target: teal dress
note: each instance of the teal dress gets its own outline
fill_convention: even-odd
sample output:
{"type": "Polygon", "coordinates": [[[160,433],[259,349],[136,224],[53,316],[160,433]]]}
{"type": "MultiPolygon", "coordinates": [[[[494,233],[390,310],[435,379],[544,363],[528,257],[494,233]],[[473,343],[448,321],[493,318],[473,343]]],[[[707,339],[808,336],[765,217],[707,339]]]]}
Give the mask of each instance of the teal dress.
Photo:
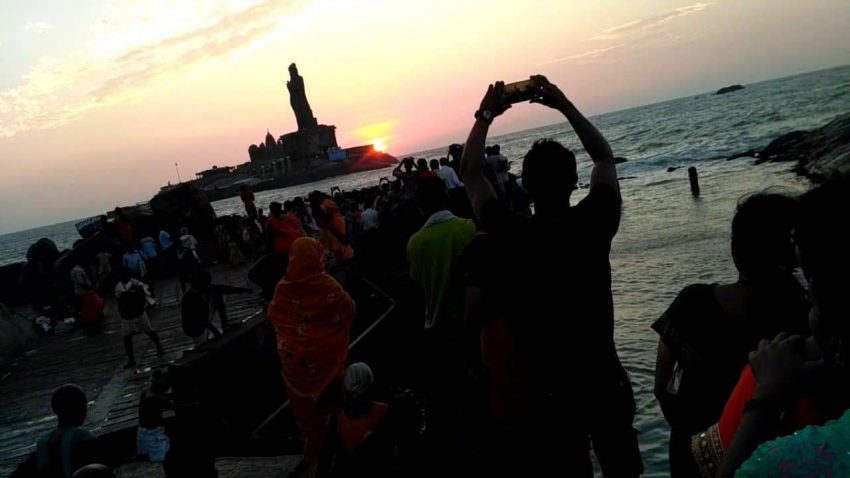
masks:
{"type": "Polygon", "coordinates": [[[736,474],[736,478],[762,477],[781,477],[785,478],[808,477],[850,477],[850,409],[838,419],[828,422],[822,426],[809,426],[791,435],[782,437],[762,444],[739,469],[736,474]]]}

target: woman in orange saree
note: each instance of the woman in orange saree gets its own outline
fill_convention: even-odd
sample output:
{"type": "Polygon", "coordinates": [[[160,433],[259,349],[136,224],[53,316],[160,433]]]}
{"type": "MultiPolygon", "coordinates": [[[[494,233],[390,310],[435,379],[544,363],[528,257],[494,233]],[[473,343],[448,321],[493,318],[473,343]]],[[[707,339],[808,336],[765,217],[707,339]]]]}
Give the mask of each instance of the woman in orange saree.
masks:
{"type": "Polygon", "coordinates": [[[348,352],[350,328],[355,314],[355,303],[338,282],[325,272],[323,247],[317,240],[304,237],[294,241],[289,253],[289,265],[286,275],[278,284],[268,310],[268,316],[276,332],[282,371],[293,414],[303,436],[305,460],[316,465],[323,450],[331,419],[341,410],[344,367],[348,352]]]}

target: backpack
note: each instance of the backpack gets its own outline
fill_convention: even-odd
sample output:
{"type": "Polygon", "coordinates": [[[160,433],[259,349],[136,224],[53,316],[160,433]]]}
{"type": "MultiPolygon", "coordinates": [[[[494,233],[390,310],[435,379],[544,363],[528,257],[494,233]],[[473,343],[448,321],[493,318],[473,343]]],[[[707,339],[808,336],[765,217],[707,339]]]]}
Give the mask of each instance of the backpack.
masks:
{"type": "Polygon", "coordinates": [[[120,316],[124,319],[131,320],[139,317],[144,314],[147,304],[147,298],[144,290],[140,285],[135,285],[117,297],[117,302],[120,316]]]}

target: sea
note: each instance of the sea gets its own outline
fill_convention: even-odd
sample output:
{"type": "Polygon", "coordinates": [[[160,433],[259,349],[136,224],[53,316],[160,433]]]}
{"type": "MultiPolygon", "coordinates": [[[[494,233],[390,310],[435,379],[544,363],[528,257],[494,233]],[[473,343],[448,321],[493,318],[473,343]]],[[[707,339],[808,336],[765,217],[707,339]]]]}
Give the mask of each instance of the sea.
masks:
{"type": "MultiPolygon", "coordinates": [[[[737,204],[748,195],[769,189],[794,193],[804,192],[811,184],[790,171],[791,163],[754,165],[752,159],[725,160],[732,154],[766,146],[774,138],[790,131],[819,127],[839,115],[850,112],[850,65],[747,85],[745,89],[720,96],[710,92],[596,116],[590,119],[610,142],[615,155],[629,159],[618,167],[624,204],[621,226],[612,246],[611,259],[616,320],[616,338],[619,354],[633,381],[638,407],[636,425],[648,476],[667,475],[667,426],[652,394],[657,337],[650,327],[684,286],[694,283],[734,281],[737,275],[730,254],[730,224],[737,204]],[[697,167],[702,193],[697,199],[690,194],[687,167],[697,167]]],[[[565,122],[491,138],[489,144],[500,144],[502,153],[511,160],[513,173],[521,174],[521,158],[535,140],[546,137],[560,141],[577,152],[580,182],[588,182],[591,163],[569,125],[565,122]]],[[[0,236],[0,265],[23,260],[27,247],[42,236],[54,240],[60,249],[69,247],[79,237],[74,227],[75,220],[63,223],[0,236]]],[[[377,184],[382,176],[391,176],[391,168],[336,177],[298,186],[255,193],[257,204],[262,207],[316,190],[328,191],[334,186],[349,190],[377,184]]],[[[238,197],[212,203],[217,214],[239,214],[244,210],[238,197]]],[[[447,144],[411,156],[432,158],[446,155],[447,144]]],[[[578,200],[585,193],[581,189],[573,200],[578,200]]]]}

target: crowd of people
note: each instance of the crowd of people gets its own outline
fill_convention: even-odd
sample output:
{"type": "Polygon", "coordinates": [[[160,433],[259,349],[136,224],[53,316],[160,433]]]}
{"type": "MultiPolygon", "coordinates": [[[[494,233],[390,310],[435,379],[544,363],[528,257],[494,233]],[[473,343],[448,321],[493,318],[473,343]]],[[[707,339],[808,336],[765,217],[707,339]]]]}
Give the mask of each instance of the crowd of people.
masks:
{"type": "MultiPolygon", "coordinates": [[[[427,450],[405,474],[430,473],[450,465],[488,474],[530,476],[557,472],[574,476],[593,476],[592,452],[604,477],[629,477],[643,474],[638,431],[634,426],[636,404],[629,376],[619,359],[614,338],[614,299],[609,255],[623,208],[614,155],[603,134],[546,77],[534,76],[537,91],[531,101],[559,111],[571,125],[593,163],[586,197],[571,205],[578,178],[575,153],[556,141],[541,138],[525,155],[519,180],[497,146],[486,146],[490,124],[508,109],[501,81],[487,88],[465,145],[451,145],[447,157],[433,160],[406,158],[376,187],[353,191],[313,192],[306,198],[270,203],[266,220],[247,187],[242,193],[246,214],[232,235],[246,257],[262,255],[248,274],[268,301],[268,319],[274,327],[287,396],[304,444],[304,454],[312,475],[398,474],[410,451],[403,405],[373,399],[368,392],[377,378],[365,363],[346,364],[357,304],[344,286],[351,273],[392,275],[405,269],[422,300],[421,316],[404,318],[416,322],[417,335],[412,342],[418,361],[409,368],[426,403],[421,445],[427,450]]],[[[670,469],[672,477],[781,476],[841,476],[850,473],[850,396],[847,359],[850,330],[848,303],[850,180],[838,179],[817,186],[800,197],[771,193],[754,194],[740,202],[731,224],[731,255],[740,277],[730,284],[695,284],[685,287],[652,327],[659,335],[654,392],[670,428],[670,469]]],[[[221,306],[220,294],[234,292],[211,286],[209,275],[194,273],[184,300],[221,306]]],[[[81,424],[78,412],[38,444],[48,449],[81,424]]],[[[54,411],[66,414],[80,393],[62,388],[54,396],[54,411]]],[[[198,335],[219,330],[207,319],[194,324],[198,335]]],[[[80,281],[82,295],[98,281],[80,281]]],[[[181,238],[183,258],[193,249],[181,238]]],[[[226,313],[221,312],[222,329],[227,327],[226,313]]]]}

